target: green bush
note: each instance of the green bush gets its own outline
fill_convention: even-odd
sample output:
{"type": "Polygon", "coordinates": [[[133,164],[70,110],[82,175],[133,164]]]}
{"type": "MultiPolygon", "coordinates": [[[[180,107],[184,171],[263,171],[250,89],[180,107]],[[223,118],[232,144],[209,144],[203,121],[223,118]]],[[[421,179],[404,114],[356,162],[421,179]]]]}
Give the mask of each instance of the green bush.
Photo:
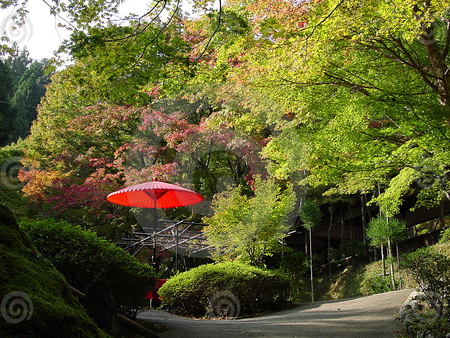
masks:
{"type": "Polygon", "coordinates": [[[11,211],[0,203],[0,296],[2,300],[2,312],[0,320],[0,337],[17,338],[45,338],[49,337],[58,338],[91,338],[110,337],[96,327],[94,321],[89,318],[81,304],[71,293],[64,277],[46,260],[39,254],[28,235],[20,229],[11,211]]]}
{"type": "Polygon", "coordinates": [[[280,264],[278,271],[289,278],[291,282],[291,292],[290,297],[291,301],[296,302],[300,301],[307,290],[309,290],[309,281],[306,276],[309,269],[309,259],[307,255],[303,252],[299,251],[300,252],[294,252],[284,253],[281,259],[280,264]]]}
{"type": "Polygon", "coordinates": [[[442,231],[440,235],[439,243],[450,243],[450,227],[442,231]]]}
{"type": "Polygon", "coordinates": [[[57,269],[63,274],[70,285],[85,293],[91,283],[97,280],[105,282],[109,287],[119,307],[119,311],[130,317],[135,317],[137,311],[142,303],[142,296],[151,290],[155,284],[155,280],[152,268],[145,264],[139,263],[136,259],[114,244],[97,236],[93,231],[83,230],[78,226],[74,226],[69,223],[48,219],[44,221],[22,222],[21,228],[29,234],[38,250],[46,259],[50,260],[57,269]]]}
{"type": "Polygon", "coordinates": [[[402,263],[405,268],[409,270],[415,280],[424,291],[434,292],[442,295],[445,299],[449,299],[450,295],[450,258],[433,250],[432,248],[428,247],[419,249],[412,253],[405,256],[402,263]]]}
{"type": "Polygon", "coordinates": [[[391,278],[390,276],[389,276],[378,275],[368,279],[366,282],[366,286],[369,290],[371,293],[375,294],[387,292],[392,291],[391,278]]]}
{"type": "Polygon", "coordinates": [[[166,282],[159,291],[163,302],[173,311],[180,314],[194,316],[204,316],[214,305],[212,300],[217,300],[219,295],[229,295],[228,300],[223,300],[223,303],[234,302],[239,309],[234,316],[243,315],[250,315],[276,309],[285,304],[289,291],[290,284],[289,278],[276,272],[238,263],[227,262],[223,263],[203,265],[177,275],[166,282]]]}

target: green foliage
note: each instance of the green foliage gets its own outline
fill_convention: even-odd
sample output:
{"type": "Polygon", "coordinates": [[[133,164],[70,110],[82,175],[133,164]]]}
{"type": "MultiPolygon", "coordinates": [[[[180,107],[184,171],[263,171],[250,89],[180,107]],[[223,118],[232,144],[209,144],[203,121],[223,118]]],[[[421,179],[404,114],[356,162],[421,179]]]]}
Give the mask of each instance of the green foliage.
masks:
{"type": "Polygon", "coordinates": [[[374,294],[387,292],[392,291],[393,291],[391,285],[391,277],[387,276],[378,275],[373,277],[366,282],[366,287],[374,294]]]}
{"type": "MultiPolygon", "coordinates": [[[[108,119],[118,105],[139,106],[150,104],[166,109],[172,96],[188,101],[208,102],[209,108],[191,114],[203,122],[216,112],[215,127],[241,130],[244,135],[256,140],[263,149],[250,155],[270,160],[266,170],[279,180],[276,184],[282,187],[288,179],[295,185],[309,185],[328,195],[367,193],[379,184],[386,188],[374,201],[388,217],[397,214],[404,194],[417,193],[417,206],[433,206],[448,198],[450,158],[447,145],[450,134],[450,82],[445,76],[448,72],[447,40],[448,2],[441,0],[412,3],[408,0],[324,1],[230,1],[217,13],[185,21],[174,7],[172,21],[162,21],[155,12],[167,5],[174,6],[174,1],[159,2],[140,20],[130,20],[127,25],[103,24],[116,9],[120,1],[100,1],[89,3],[76,0],[53,1],[55,13],[67,12],[77,28],[66,46],[74,58],[72,65],[54,76],[28,142],[26,160],[32,165],[26,190],[44,204],[43,210],[54,215],[66,207],[65,219],[83,219],[85,225],[109,224],[106,218],[113,215],[105,204],[97,203],[107,190],[120,186],[130,170],[124,170],[125,152],[139,146],[133,143],[140,115],[127,115],[128,119],[108,119]],[[107,112],[84,108],[99,102],[110,108],[107,112]],[[67,194],[69,188],[78,193],[76,200],[65,203],[75,194],[67,194]],[[85,200],[97,202],[93,208],[85,200]]],[[[233,182],[241,184],[248,171],[242,151],[229,154],[225,146],[215,153],[198,153],[218,140],[210,125],[176,118],[164,125],[170,132],[160,132],[160,141],[136,155],[144,165],[142,180],[158,160],[175,168],[167,176],[187,177],[210,197],[218,191],[218,177],[232,176],[233,182]],[[194,164],[196,169],[175,161],[174,157],[194,164]],[[185,135],[200,136],[187,142],[185,135]]],[[[217,201],[229,199],[230,212],[216,217],[229,221],[217,225],[216,237],[219,256],[260,264],[260,255],[276,251],[282,231],[275,235],[270,224],[281,224],[276,215],[287,214],[288,204],[279,203],[280,208],[267,205],[276,200],[272,190],[265,201],[262,192],[249,199],[237,197],[231,192],[215,197],[217,201]],[[238,238],[234,233],[242,235],[243,245],[234,245],[238,238]],[[228,241],[232,248],[228,252],[223,244],[228,241]],[[258,232],[268,245],[261,245],[258,232]],[[238,203],[242,203],[242,210],[234,210],[238,203]]],[[[220,141],[234,146],[245,141],[225,133],[220,141]]],[[[14,67],[22,72],[28,61],[24,53],[14,67]]],[[[26,2],[10,1],[4,5],[18,4],[20,16],[25,14],[26,2]]],[[[209,1],[195,1],[199,8],[209,1]]],[[[121,107],[119,116],[130,111],[121,107]]],[[[8,121],[0,118],[0,129],[8,121]]],[[[18,87],[18,81],[13,78],[12,87],[18,87]]],[[[313,223],[305,222],[308,229],[313,223]]]]}
{"type": "Polygon", "coordinates": [[[159,291],[163,302],[173,311],[185,315],[204,316],[208,310],[210,299],[220,292],[230,292],[236,297],[240,307],[240,315],[255,314],[276,309],[286,301],[289,291],[289,278],[275,272],[233,262],[203,265],[177,275],[166,282],[159,291]]]}
{"type": "Polygon", "coordinates": [[[30,205],[28,199],[24,197],[21,188],[23,187],[23,183],[18,178],[18,172],[23,167],[21,163],[23,156],[23,151],[24,143],[20,139],[18,142],[0,148],[0,165],[1,169],[0,176],[0,193],[2,202],[12,210],[18,219],[22,217],[33,217],[35,214],[35,210],[30,205]]]}
{"type": "Polygon", "coordinates": [[[208,241],[215,249],[214,257],[219,260],[237,260],[257,266],[262,264],[262,258],[266,255],[270,255],[281,250],[285,247],[278,242],[285,237],[290,225],[289,218],[294,206],[295,196],[290,186],[282,192],[272,179],[263,180],[256,177],[255,184],[255,194],[252,198],[240,194],[240,187],[232,188],[220,194],[216,194],[213,204],[214,216],[203,219],[209,226],[205,228],[208,241]]]}
{"type": "Polygon", "coordinates": [[[301,251],[296,252],[291,252],[283,253],[278,270],[281,273],[287,276],[291,281],[291,298],[294,302],[299,300],[304,291],[307,286],[306,274],[309,268],[309,259],[305,253],[301,251]]]}
{"type": "Polygon", "coordinates": [[[127,315],[134,316],[142,301],[142,296],[152,290],[155,282],[154,275],[151,267],[145,264],[139,263],[136,259],[114,244],[99,237],[92,231],[82,229],[69,223],[49,219],[42,221],[36,221],[22,222],[21,227],[31,238],[42,255],[47,259],[63,274],[70,285],[85,293],[91,283],[95,280],[103,281],[108,285],[121,311],[127,315]]]}
{"type": "Polygon", "coordinates": [[[450,228],[446,228],[448,229],[443,230],[440,235],[439,243],[445,244],[449,244],[450,242],[450,228]]]}
{"type": "Polygon", "coordinates": [[[308,271],[309,267],[308,258],[306,254],[301,251],[296,252],[288,252],[283,254],[281,258],[279,269],[282,273],[286,275],[291,277],[304,276],[307,271],[308,271]]]}
{"type": "Polygon", "coordinates": [[[394,243],[399,241],[405,238],[406,234],[406,222],[395,218],[386,219],[386,217],[379,216],[379,217],[373,219],[369,222],[367,230],[367,235],[371,241],[371,245],[377,247],[388,243],[389,242],[394,243]]]}
{"type": "Polygon", "coordinates": [[[403,267],[412,275],[420,290],[424,292],[425,296],[423,299],[419,300],[419,304],[415,310],[420,311],[421,321],[414,326],[414,330],[432,332],[434,337],[444,337],[448,334],[450,325],[448,309],[450,304],[449,300],[450,294],[450,246],[446,242],[429,247],[420,249],[403,257],[402,262],[403,267]]]}
{"type": "Polygon", "coordinates": [[[405,268],[409,270],[415,280],[423,290],[436,293],[441,295],[448,300],[450,296],[450,258],[446,255],[439,253],[429,247],[427,248],[422,248],[410,254],[403,257],[402,264],[405,268]]]}
{"type": "MultiPolygon", "coordinates": [[[[380,273],[382,261],[375,261],[365,264],[360,264],[356,266],[350,266],[340,273],[327,276],[321,276],[315,277],[315,289],[317,301],[327,301],[372,295],[381,292],[393,291],[390,275],[383,277],[380,273]]],[[[417,285],[410,274],[403,268],[399,270],[396,266],[395,273],[402,276],[402,285],[403,289],[415,288],[417,285]]],[[[303,302],[310,301],[309,296],[305,291],[299,300],[303,302]]],[[[397,280],[397,286],[399,284],[397,280]]]]}
{"type": "Polygon", "coordinates": [[[36,118],[38,104],[45,93],[45,86],[50,82],[49,75],[46,71],[47,61],[37,61],[33,62],[29,57],[29,53],[26,49],[20,50],[16,43],[13,45],[13,50],[8,57],[0,61],[0,74],[2,84],[0,92],[1,101],[3,101],[0,105],[0,111],[7,113],[7,118],[3,123],[4,130],[0,132],[5,134],[2,142],[0,139],[0,145],[6,145],[12,142],[17,142],[20,138],[24,138],[28,135],[32,121],[36,118]]]}
{"type": "Polygon", "coordinates": [[[92,338],[107,337],[100,333],[93,321],[88,317],[80,303],[72,295],[62,274],[57,271],[54,266],[37,251],[28,235],[20,229],[15,220],[13,215],[9,209],[1,204],[0,209],[0,294],[4,301],[8,297],[16,295],[17,301],[24,300],[23,306],[19,304],[12,309],[11,304],[12,298],[4,305],[12,319],[21,318],[21,314],[25,314],[25,319],[16,323],[8,322],[4,316],[0,322],[0,330],[3,337],[16,338],[24,337],[37,338],[51,337],[60,338],[70,338],[81,337],[92,338]],[[17,292],[25,293],[29,298],[30,302],[20,296],[17,292]]]}
{"type": "Polygon", "coordinates": [[[322,214],[320,209],[317,203],[314,202],[309,199],[307,199],[305,203],[301,208],[299,212],[299,215],[304,227],[309,230],[310,230],[321,222],[322,214]]]}
{"type": "MultiPolygon", "coordinates": [[[[218,52],[222,56],[229,55],[227,73],[217,92],[222,90],[235,99],[245,90],[241,103],[277,131],[264,150],[264,154],[272,160],[270,171],[280,177],[288,177],[302,169],[310,173],[305,183],[326,189],[328,194],[350,194],[371,191],[379,182],[388,187],[383,194],[374,201],[390,216],[396,214],[405,194],[410,193],[417,182],[424,193],[419,195],[418,205],[437,205],[448,190],[448,156],[445,151],[449,133],[448,124],[448,81],[435,79],[445,73],[448,63],[446,49],[446,22],[448,18],[448,2],[436,1],[413,4],[409,1],[401,0],[393,2],[373,0],[362,3],[330,0],[312,3],[304,2],[297,4],[295,10],[290,10],[290,2],[273,2],[259,1],[245,7],[246,14],[241,18],[247,18],[258,35],[257,44],[248,35],[221,47],[218,52]],[[247,48],[238,56],[232,52],[248,37],[247,48]],[[257,102],[271,102],[268,109],[257,102]]],[[[235,10],[243,5],[238,2],[230,2],[235,10]]]]}
{"type": "Polygon", "coordinates": [[[418,173],[412,168],[405,168],[400,170],[399,174],[390,180],[388,188],[381,194],[377,197],[372,199],[369,204],[378,204],[380,208],[381,212],[387,216],[392,217],[400,212],[399,207],[402,201],[401,197],[409,190],[411,185],[416,181],[418,177],[418,173]]]}
{"type": "Polygon", "coordinates": [[[12,80],[10,75],[9,70],[5,63],[0,59],[0,124],[0,146],[7,145],[10,141],[10,132],[14,127],[13,123],[14,119],[14,112],[12,108],[9,103],[10,98],[12,93],[12,80]]]}
{"type": "Polygon", "coordinates": [[[17,141],[20,138],[24,139],[29,133],[32,122],[36,119],[37,113],[37,107],[45,93],[46,89],[45,87],[50,81],[49,75],[45,73],[45,64],[40,62],[33,62],[20,78],[17,84],[17,87],[11,99],[11,103],[16,113],[16,119],[14,122],[14,131],[11,137],[13,142],[17,141]]]}
{"type": "Polygon", "coordinates": [[[423,332],[431,333],[433,337],[438,338],[446,338],[450,330],[450,321],[446,318],[442,318],[436,319],[436,311],[433,306],[434,304],[430,305],[427,300],[424,304],[419,304],[422,305],[421,310],[421,315],[425,318],[424,321],[430,321],[427,323],[421,323],[415,326],[413,330],[419,334],[423,332]],[[426,311],[430,311],[427,313],[426,311]]]}

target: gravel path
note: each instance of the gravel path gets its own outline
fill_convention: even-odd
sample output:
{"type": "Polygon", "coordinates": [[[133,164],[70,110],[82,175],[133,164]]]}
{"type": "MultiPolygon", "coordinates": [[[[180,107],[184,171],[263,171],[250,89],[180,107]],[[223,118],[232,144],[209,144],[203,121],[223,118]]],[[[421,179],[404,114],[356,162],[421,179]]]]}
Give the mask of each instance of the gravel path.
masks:
{"type": "Polygon", "coordinates": [[[400,306],[412,290],[402,290],[375,295],[339,301],[318,302],[311,304],[300,305],[295,308],[259,317],[234,320],[198,320],[176,316],[160,310],[151,310],[141,313],[137,318],[167,325],[170,329],[158,334],[162,338],[202,338],[225,337],[229,338],[238,337],[291,337],[314,338],[322,337],[343,338],[379,338],[396,337],[396,332],[402,329],[402,324],[394,319],[400,306]]]}

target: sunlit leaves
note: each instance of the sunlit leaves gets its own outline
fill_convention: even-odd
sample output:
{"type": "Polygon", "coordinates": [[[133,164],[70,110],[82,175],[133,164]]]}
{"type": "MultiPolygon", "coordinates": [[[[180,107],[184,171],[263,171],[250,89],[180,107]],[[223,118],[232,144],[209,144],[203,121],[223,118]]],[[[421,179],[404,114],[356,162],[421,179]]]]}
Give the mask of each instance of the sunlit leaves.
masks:
{"type": "Polygon", "coordinates": [[[379,247],[379,246],[387,244],[389,242],[396,242],[401,240],[405,238],[406,232],[406,226],[405,221],[394,218],[386,218],[385,216],[381,216],[371,220],[368,226],[367,234],[371,241],[371,245],[379,247]]]}
{"type": "MultiPolygon", "coordinates": [[[[309,171],[307,182],[312,185],[329,187],[328,194],[350,194],[370,191],[380,183],[389,187],[384,198],[390,203],[390,212],[394,212],[401,203],[401,197],[415,183],[423,180],[423,159],[416,156],[415,144],[422,156],[434,159],[434,183],[424,190],[436,192],[439,184],[445,190],[447,159],[438,159],[446,148],[448,109],[439,104],[445,104],[447,83],[438,79],[443,68],[436,45],[445,56],[446,34],[442,24],[448,5],[441,1],[417,3],[408,1],[335,1],[310,2],[305,14],[309,23],[289,36],[265,39],[263,43],[253,45],[242,55],[240,65],[229,74],[228,80],[242,83],[266,94],[280,109],[270,112],[265,110],[266,121],[275,124],[275,130],[279,130],[264,150],[265,155],[272,160],[271,172],[283,178],[303,168],[309,171]],[[291,149],[307,149],[301,157],[291,149]],[[429,41],[424,40],[427,32],[429,41]],[[413,172],[406,168],[415,168],[413,172]]],[[[264,13],[266,8],[262,1],[252,4],[251,13],[264,13]]],[[[268,13],[266,24],[277,32],[273,17],[268,13]]],[[[435,196],[436,204],[442,196],[441,192],[435,196]]],[[[255,112],[263,112],[256,106],[251,108],[255,112]]]]}
{"type": "Polygon", "coordinates": [[[255,184],[255,195],[249,198],[240,194],[240,188],[231,188],[227,191],[217,195],[213,203],[214,215],[206,220],[210,225],[206,229],[209,243],[217,250],[213,253],[218,260],[239,260],[255,265],[261,265],[263,256],[272,254],[283,249],[279,242],[284,238],[290,226],[289,217],[294,208],[295,198],[290,186],[284,191],[280,191],[273,180],[263,180],[257,178],[255,184]]]}

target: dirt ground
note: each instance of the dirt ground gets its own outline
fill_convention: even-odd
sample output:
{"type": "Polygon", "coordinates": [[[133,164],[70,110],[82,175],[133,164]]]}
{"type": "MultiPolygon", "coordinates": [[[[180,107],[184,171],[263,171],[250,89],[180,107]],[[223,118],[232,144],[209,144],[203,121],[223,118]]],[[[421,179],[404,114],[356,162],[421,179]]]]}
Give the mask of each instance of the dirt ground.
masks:
{"type": "Polygon", "coordinates": [[[310,304],[299,305],[294,308],[259,317],[234,320],[212,320],[204,319],[198,320],[176,316],[160,310],[150,310],[142,312],[137,318],[150,321],[169,327],[169,330],[157,334],[162,338],[202,338],[225,337],[229,338],[238,337],[266,337],[270,338],[285,337],[317,338],[321,337],[344,338],[379,338],[396,337],[396,333],[402,329],[402,324],[396,320],[396,315],[400,306],[412,290],[402,290],[375,295],[339,301],[318,302],[310,304]]]}

